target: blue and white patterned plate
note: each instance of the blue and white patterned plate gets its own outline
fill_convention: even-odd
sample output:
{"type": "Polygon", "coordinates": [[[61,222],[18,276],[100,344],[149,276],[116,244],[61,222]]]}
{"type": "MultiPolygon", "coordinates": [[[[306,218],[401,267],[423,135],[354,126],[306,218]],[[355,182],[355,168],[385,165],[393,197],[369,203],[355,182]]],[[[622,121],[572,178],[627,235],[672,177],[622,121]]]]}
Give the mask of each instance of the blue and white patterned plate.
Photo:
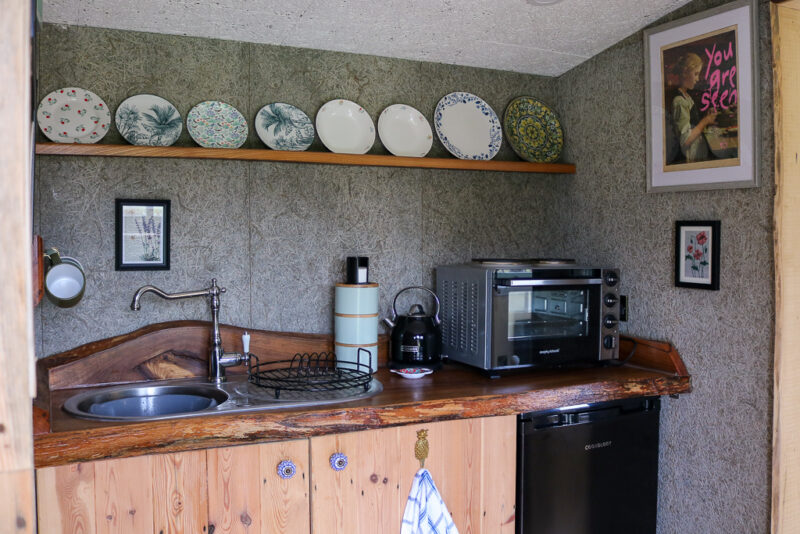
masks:
{"type": "Polygon", "coordinates": [[[130,143],[134,145],[159,146],[169,146],[175,143],[180,135],[183,126],[180,114],[173,104],[165,99],[151,94],[138,94],[130,97],[123,101],[117,109],[115,115],[116,126],[121,135],[130,143]]]}
{"type": "Polygon", "coordinates": [[[475,95],[464,92],[453,92],[442,98],[437,105],[434,115],[434,123],[437,135],[442,143],[449,152],[460,159],[491,160],[499,151],[502,141],[502,130],[500,121],[492,108],[483,100],[475,95]]]}
{"type": "Polygon", "coordinates": [[[367,112],[358,104],[348,100],[338,99],[327,102],[321,107],[316,116],[316,128],[322,142],[331,152],[340,153],[363,154],[369,151],[375,140],[375,129],[373,121],[367,112]]]}
{"type": "Polygon", "coordinates": [[[211,148],[240,148],[246,140],[248,133],[247,123],[243,115],[234,107],[221,101],[206,101],[198,104],[190,110],[187,116],[187,129],[192,138],[202,147],[211,148]]]}
{"type": "Polygon", "coordinates": [[[96,143],[105,136],[109,129],[111,117],[107,106],[104,101],[93,92],[78,87],[65,87],[52,92],[41,101],[37,109],[37,122],[41,130],[50,140],[60,143],[74,143],[89,144],[96,143]]]}
{"type": "Polygon", "coordinates": [[[256,117],[255,124],[256,131],[260,139],[270,148],[276,150],[302,151],[307,150],[314,140],[315,131],[311,120],[303,111],[296,107],[285,103],[271,103],[261,108],[256,117]]]}

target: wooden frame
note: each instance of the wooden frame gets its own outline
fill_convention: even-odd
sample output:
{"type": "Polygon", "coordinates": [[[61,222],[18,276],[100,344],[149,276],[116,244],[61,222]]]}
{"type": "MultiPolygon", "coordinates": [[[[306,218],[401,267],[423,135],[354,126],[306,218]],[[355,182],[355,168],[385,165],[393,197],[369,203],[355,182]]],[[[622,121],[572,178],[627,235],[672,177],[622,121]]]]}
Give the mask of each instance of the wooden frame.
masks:
{"type": "Polygon", "coordinates": [[[720,221],[677,221],[675,229],[675,285],[679,287],[700,289],[719,290],[720,226],[720,221]]]}
{"type": "Polygon", "coordinates": [[[115,270],[170,270],[170,200],[116,199],[115,214],[115,270]]]}
{"type": "Polygon", "coordinates": [[[755,0],[741,0],[644,31],[644,45],[647,136],[647,192],[653,192],[758,187],[758,173],[760,128],[758,119],[759,97],[757,82],[758,62],[758,26],[755,16],[757,10],[755,0]]]}

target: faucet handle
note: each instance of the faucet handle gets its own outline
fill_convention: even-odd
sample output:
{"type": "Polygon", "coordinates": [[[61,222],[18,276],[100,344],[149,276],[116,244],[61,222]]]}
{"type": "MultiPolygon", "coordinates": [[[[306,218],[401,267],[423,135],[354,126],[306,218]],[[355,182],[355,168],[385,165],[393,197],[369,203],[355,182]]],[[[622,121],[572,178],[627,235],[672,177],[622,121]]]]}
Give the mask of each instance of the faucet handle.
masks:
{"type": "Polygon", "coordinates": [[[218,286],[216,278],[212,278],[211,283],[211,288],[209,288],[209,293],[213,295],[217,294],[224,293],[226,292],[226,288],[218,286]]]}

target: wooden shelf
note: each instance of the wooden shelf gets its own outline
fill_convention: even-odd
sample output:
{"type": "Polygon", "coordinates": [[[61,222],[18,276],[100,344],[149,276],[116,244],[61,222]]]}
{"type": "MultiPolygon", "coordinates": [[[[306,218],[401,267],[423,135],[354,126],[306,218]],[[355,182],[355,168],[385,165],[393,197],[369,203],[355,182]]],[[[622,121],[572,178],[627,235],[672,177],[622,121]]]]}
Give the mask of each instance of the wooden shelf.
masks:
{"type": "Polygon", "coordinates": [[[126,157],[216,159],[251,161],[269,161],[363,166],[402,167],[485,171],[560,174],[575,174],[575,165],[562,163],[533,163],[521,161],[495,161],[464,160],[453,158],[421,158],[366,154],[360,155],[323,152],[307,152],[280,151],[265,149],[232,149],[189,147],[157,147],[126,145],[87,144],[36,143],[36,154],[41,155],[126,157]]]}

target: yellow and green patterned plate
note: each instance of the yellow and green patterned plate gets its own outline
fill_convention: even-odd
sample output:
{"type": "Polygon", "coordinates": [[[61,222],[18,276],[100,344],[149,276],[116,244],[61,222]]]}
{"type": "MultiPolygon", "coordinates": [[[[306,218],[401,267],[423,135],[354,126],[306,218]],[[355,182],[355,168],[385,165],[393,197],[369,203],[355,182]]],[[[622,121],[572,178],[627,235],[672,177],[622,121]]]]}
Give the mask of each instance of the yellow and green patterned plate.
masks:
{"type": "Polygon", "coordinates": [[[563,131],[559,120],[555,113],[544,103],[531,97],[521,96],[511,101],[505,110],[503,122],[503,129],[512,148],[522,159],[532,162],[552,162],[558,159],[563,148],[564,138],[563,131]]]}

